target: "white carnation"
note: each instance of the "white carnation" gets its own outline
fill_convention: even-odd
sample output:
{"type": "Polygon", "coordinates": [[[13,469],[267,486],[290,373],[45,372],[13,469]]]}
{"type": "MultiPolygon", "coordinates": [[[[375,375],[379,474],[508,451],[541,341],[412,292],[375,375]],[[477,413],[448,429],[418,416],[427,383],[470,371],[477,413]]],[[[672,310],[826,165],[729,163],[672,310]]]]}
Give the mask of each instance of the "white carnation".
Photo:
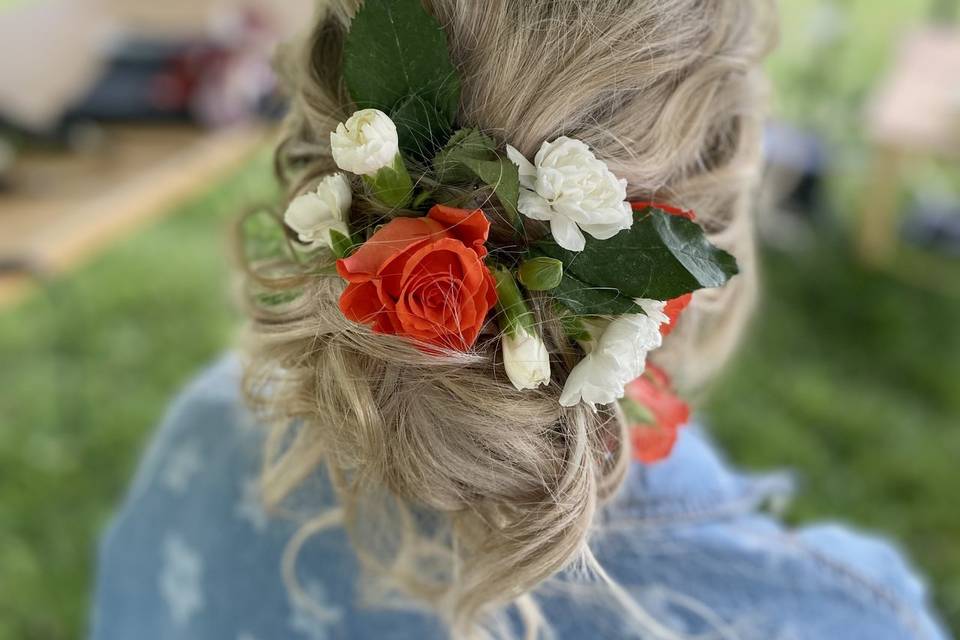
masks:
{"type": "Polygon", "coordinates": [[[331,152],[336,163],[339,168],[357,175],[373,176],[381,169],[392,165],[399,151],[398,133],[394,122],[384,112],[374,109],[365,109],[354,113],[345,123],[340,123],[335,132],[331,132],[331,152]]]}
{"type": "Polygon", "coordinates": [[[558,245],[572,251],[582,251],[585,246],[584,232],[600,240],[607,239],[632,226],[633,212],[626,200],[626,181],[618,179],[601,160],[581,141],[561,136],[553,142],[544,142],[532,164],[514,147],[507,145],[508,158],[519,167],[521,188],[518,209],[529,218],[550,222],[551,232],[558,245]]]}
{"type": "Polygon", "coordinates": [[[583,360],[574,367],[566,382],[560,398],[561,406],[574,406],[582,401],[594,405],[611,403],[623,397],[625,386],[643,374],[646,367],[647,354],[662,345],[660,325],[669,320],[663,312],[664,302],[642,299],[635,301],[647,314],[630,314],[617,317],[609,323],[583,360]]]}
{"type": "Polygon", "coordinates": [[[297,233],[299,240],[314,249],[331,246],[330,231],[335,230],[349,237],[349,230],[347,222],[352,202],[352,193],[349,179],[343,173],[336,173],[323,179],[315,190],[299,196],[290,203],[284,215],[284,223],[297,233]]]}
{"type": "Polygon", "coordinates": [[[638,299],[633,300],[644,312],[647,316],[655,320],[660,324],[670,324],[670,319],[665,312],[667,302],[648,299],[638,299]]]}
{"type": "Polygon", "coordinates": [[[539,336],[520,327],[513,335],[504,335],[502,342],[503,359],[507,375],[517,390],[533,389],[539,386],[549,384],[551,374],[549,356],[547,349],[539,336]]]}

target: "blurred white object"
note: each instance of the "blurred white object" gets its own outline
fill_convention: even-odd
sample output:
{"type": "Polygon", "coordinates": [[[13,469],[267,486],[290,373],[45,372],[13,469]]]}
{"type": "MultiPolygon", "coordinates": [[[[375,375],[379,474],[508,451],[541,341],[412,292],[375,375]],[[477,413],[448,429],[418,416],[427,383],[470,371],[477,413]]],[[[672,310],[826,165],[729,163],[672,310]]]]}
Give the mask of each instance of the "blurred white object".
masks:
{"type": "Polygon", "coordinates": [[[95,3],[79,0],[50,0],[19,5],[0,12],[0,41],[2,45],[0,60],[0,115],[27,129],[40,130],[48,128],[58,120],[65,107],[81,97],[98,76],[104,62],[99,50],[106,18],[95,3]]]}

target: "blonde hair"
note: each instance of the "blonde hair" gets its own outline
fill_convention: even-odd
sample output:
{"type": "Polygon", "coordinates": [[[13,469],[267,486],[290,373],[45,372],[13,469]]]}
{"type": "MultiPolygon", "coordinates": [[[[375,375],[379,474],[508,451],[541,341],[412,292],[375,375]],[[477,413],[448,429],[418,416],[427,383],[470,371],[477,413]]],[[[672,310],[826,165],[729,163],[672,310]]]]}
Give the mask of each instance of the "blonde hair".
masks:
{"type": "MultiPolygon", "coordinates": [[[[514,603],[532,628],[540,621],[529,595],[540,583],[588,552],[586,541],[597,510],[621,485],[629,458],[629,441],[618,409],[563,408],[557,403],[562,383],[574,362],[572,348],[547,304],[534,304],[549,350],[555,355],[554,382],[540,390],[519,392],[508,383],[497,360],[496,333],[487,331],[470,354],[428,355],[393,337],[378,335],[345,319],[336,304],[344,284],[337,278],[274,262],[248,265],[249,279],[259,293],[271,292],[271,303],[253,303],[246,385],[250,400],[271,424],[263,481],[265,501],[276,506],[320,468],[329,474],[339,502],[335,521],[345,527],[366,570],[440,614],[457,637],[480,633],[493,614],[514,603]],[[420,511],[437,516],[428,527],[420,511]]],[[[530,155],[546,140],[565,134],[583,140],[630,185],[630,199],[663,201],[694,210],[713,241],[738,256],[743,273],[722,290],[702,292],[657,357],[685,387],[697,387],[709,378],[731,351],[751,305],[754,287],[752,234],[746,205],[757,167],[762,95],[758,66],[774,34],[764,0],[429,0],[424,3],[441,22],[464,84],[458,124],[476,127],[530,155]]],[[[352,110],[339,73],[341,48],[357,0],[327,0],[305,47],[293,48],[283,67],[293,104],[275,160],[290,200],[333,170],[328,135],[352,110]]],[[[297,548],[318,526],[307,526],[291,547],[286,568],[290,577],[297,548]]]]}

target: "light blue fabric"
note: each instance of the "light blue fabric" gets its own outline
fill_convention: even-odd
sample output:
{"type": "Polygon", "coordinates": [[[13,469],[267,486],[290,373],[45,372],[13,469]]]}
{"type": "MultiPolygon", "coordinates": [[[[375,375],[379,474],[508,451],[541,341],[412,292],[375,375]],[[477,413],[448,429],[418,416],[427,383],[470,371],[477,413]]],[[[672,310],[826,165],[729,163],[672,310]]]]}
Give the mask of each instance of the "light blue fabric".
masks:
{"type": "MultiPolygon", "coordinates": [[[[181,395],[154,439],[125,503],[102,542],[92,622],[93,640],[246,640],[425,639],[445,637],[442,625],[427,613],[365,606],[356,563],[341,530],[324,533],[308,542],[297,569],[314,606],[308,609],[293,604],[281,580],[281,555],[298,523],[268,518],[259,507],[256,490],[261,434],[238,397],[238,363],[229,357],[206,372],[181,395]]],[[[790,477],[749,475],[730,470],[700,430],[685,428],[672,459],[652,467],[633,465],[623,495],[604,513],[591,545],[600,563],[642,609],[668,628],[698,638],[741,638],[745,640],[939,640],[948,637],[930,614],[924,585],[889,543],[830,524],[790,531],[762,507],[783,502],[790,493],[790,477]]],[[[611,596],[597,597],[596,580],[573,568],[544,585],[537,596],[559,639],[644,637],[621,603],[611,596]]],[[[318,478],[316,490],[304,494],[321,496],[324,482],[318,478]]]]}

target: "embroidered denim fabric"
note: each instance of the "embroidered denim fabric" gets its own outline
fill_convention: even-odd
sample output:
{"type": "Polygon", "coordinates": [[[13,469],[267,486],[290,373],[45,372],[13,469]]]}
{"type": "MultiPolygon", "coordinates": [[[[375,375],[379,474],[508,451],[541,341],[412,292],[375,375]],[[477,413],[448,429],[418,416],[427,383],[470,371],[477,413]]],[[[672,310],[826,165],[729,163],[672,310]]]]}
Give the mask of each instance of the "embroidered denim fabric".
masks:
{"type": "MultiPolygon", "coordinates": [[[[151,444],[129,494],[101,544],[91,635],[94,640],[249,640],[424,639],[445,637],[442,625],[427,613],[401,608],[373,608],[363,603],[364,584],[342,530],[327,531],[308,542],[297,567],[311,606],[293,603],[281,579],[281,555],[297,523],[267,516],[260,507],[257,492],[261,433],[239,399],[237,359],[226,358],[202,375],[179,398],[151,444]]],[[[755,640],[941,640],[949,637],[929,610],[925,586],[890,543],[829,524],[790,530],[769,514],[790,497],[791,479],[784,474],[755,475],[736,472],[723,461],[699,428],[684,428],[675,453],[668,461],[650,468],[635,464],[621,497],[605,511],[591,545],[600,563],[643,609],[662,624],[689,637],[755,640]]],[[[641,638],[627,605],[610,595],[582,570],[572,569],[543,585],[536,595],[559,638],[641,638]]]]}

